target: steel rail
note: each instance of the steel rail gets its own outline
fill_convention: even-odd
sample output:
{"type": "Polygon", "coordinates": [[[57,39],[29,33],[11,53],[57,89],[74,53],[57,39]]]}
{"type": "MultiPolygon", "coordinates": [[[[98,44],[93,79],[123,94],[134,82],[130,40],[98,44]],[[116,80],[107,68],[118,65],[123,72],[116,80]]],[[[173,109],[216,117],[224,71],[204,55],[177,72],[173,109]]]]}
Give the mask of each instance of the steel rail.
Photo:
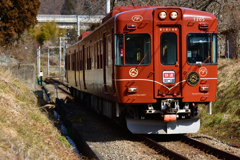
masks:
{"type": "Polygon", "coordinates": [[[223,158],[229,160],[239,160],[240,158],[239,156],[226,152],[222,150],[218,149],[206,144],[192,138],[184,136],[182,139],[184,142],[189,143],[192,145],[193,145],[204,151],[210,151],[207,153],[210,153],[215,156],[218,157],[223,158]]]}
{"type": "MultiPolygon", "coordinates": [[[[52,78],[46,78],[45,81],[46,82],[50,84],[54,84],[50,81],[53,81],[54,82],[62,85],[68,89],[69,87],[65,84],[59,81],[52,78]]],[[[69,92],[70,91],[68,91],[65,89],[64,89],[60,86],[57,87],[65,93],[68,94],[68,95],[67,99],[71,100],[72,102],[74,98],[73,98],[69,92]]]]}
{"type": "Polygon", "coordinates": [[[137,137],[141,140],[145,142],[151,146],[153,146],[155,150],[159,152],[164,154],[165,155],[169,156],[171,158],[179,160],[189,160],[188,158],[181,155],[167,148],[162,145],[161,145],[154,141],[148,138],[141,135],[137,135],[137,137]]]}

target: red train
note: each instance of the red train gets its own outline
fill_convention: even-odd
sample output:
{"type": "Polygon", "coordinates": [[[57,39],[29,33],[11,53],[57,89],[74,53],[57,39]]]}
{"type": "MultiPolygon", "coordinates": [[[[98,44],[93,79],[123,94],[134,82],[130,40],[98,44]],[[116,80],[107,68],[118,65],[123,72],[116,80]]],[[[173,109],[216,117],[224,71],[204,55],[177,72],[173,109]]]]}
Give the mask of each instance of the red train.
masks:
{"type": "Polygon", "coordinates": [[[151,134],[164,134],[193,133],[198,131],[200,126],[200,120],[196,117],[198,114],[198,104],[215,101],[217,85],[217,20],[213,14],[191,9],[176,7],[139,7],[128,6],[124,7],[118,7],[111,11],[103,20],[103,24],[93,31],[82,34],[78,42],[67,49],[66,60],[66,77],[67,81],[71,87],[71,91],[74,96],[87,99],[96,111],[114,119],[121,121],[125,121],[128,128],[132,133],[151,134]]]}

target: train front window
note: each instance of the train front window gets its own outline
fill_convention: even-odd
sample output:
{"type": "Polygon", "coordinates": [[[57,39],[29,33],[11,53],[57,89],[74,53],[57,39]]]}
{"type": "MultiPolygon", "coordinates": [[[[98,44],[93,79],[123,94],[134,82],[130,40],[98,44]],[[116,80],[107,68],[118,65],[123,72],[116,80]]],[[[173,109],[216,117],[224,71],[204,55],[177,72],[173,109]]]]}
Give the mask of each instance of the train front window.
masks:
{"type": "Polygon", "coordinates": [[[204,61],[204,64],[210,64],[211,62],[211,46],[210,48],[211,42],[211,36],[210,34],[202,33],[192,33],[187,35],[187,62],[190,64],[202,64],[204,61]]]}
{"type": "Polygon", "coordinates": [[[135,66],[139,64],[142,65],[146,65],[150,64],[151,60],[151,44],[150,35],[148,34],[125,34],[125,36],[121,35],[116,35],[115,40],[116,44],[115,45],[115,64],[118,65],[123,65],[123,57],[125,57],[125,65],[133,65],[135,66]],[[123,43],[125,43],[125,50],[123,47],[123,43]],[[123,42],[123,37],[125,37],[125,42],[123,42]],[[123,51],[124,49],[124,53],[123,51]]]}
{"type": "Polygon", "coordinates": [[[151,50],[150,44],[151,46],[150,39],[150,35],[146,34],[126,34],[125,37],[125,64],[128,65],[137,65],[141,62],[140,66],[141,65],[150,64],[151,50]]]}
{"type": "Polygon", "coordinates": [[[161,63],[164,65],[174,65],[177,61],[177,35],[174,33],[163,33],[161,36],[161,45],[160,43],[161,49],[161,63]]]}

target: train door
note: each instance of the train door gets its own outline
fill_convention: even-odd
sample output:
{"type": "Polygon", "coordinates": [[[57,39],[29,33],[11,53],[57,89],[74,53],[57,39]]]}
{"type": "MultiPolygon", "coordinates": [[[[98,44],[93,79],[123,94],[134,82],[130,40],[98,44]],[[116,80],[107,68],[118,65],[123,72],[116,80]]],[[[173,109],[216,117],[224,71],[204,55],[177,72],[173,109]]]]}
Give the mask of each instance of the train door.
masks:
{"type": "Polygon", "coordinates": [[[73,58],[74,62],[74,73],[75,85],[77,88],[77,80],[76,76],[77,68],[76,69],[77,63],[77,57],[76,59],[77,55],[76,50],[74,50],[73,58]]]}
{"type": "Polygon", "coordinates": [[[85,77],[85,68],[86,70],[85,63],[86,63],[85,56],[86,56],[85,54],[85,50],[84,46],[85,48],[84,44],[82,50],[83,48],[82,52],[83,50],[83,58],[82,56],[83,60],[83,77],[84,89],[88,89],[86,88],[85,77]]]}
{"type": "Polygon", "coordinates": [[[113,62],[115,61],[114,48],[114,30],[112,27],[111,39],[112,39],[111,43],[112,41],[111,45],[112,55],[112,83],[113,93],[116,94],[116,88],[114,78],[115,80],[115,64],[113,62]]]}
{"type": "Polygon", "coordinates": [[[107,55],[106,50],[106,33],[104,33],[103,36],[103,73],[104,87],[104,93],[107,94],[108,94],[107,86],[106,81],[106,71],[107,63],[106,59],[107,55]]]}
{"type": "Polygon", "coordinates": [[[154,67],[155,73],[155,97],[158,98],[174,98],[181,97],[181,82],[182,84],[181,77],[181,69],[179,64],[181,64],[179,44],[180,43],[179,38],[179,28],[176,26],[158,26],[155,31],[155,35],[157,36],[154,37],[155,47],[154,67]]]}
{"type": "Polygon", "coordinates": [[[81,69],[81,55],[82,57],[81,53],[82,51],[80,49],[80,43],[78,43],[78,62],[79,66],[78,64],[79,79],[79,86],[81,91],[81,75],[80,77],[81,73],[80,75],[81,69]]]}

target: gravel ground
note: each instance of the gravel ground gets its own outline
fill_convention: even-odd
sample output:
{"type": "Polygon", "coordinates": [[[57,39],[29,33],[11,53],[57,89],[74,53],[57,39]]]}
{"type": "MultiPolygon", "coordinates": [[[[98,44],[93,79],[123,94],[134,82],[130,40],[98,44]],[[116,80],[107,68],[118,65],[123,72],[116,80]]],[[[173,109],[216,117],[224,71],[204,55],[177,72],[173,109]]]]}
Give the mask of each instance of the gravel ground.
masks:
{"type": "MultiPolygon", "coordinates": [[[[79,107],[78,111],[74,111],[73,119],[82,119],[82,121],[77,123],[77,124],[81,129],[83,133],[88,140],[102,156],[105,159],[169,159],[159,154],[156,151],[148,147],[144,144],[140,142],[133,140],[130,136],[120,132],[117,130],[113,129],[106,124],[106,121],[102,121],[100,117],[91,111],[87,110],[83,107],[79,107]]],[[[161,144],[168,148],[173,150],[178,153],[190,159],[195,160],[205,159],[208,160],[214,160],[219,159],[211,154],[208,154],[183,142],[179,141],[169,141],[167,142],[161,142],[161,144]]],[[[212,137],[198,133],[194,134],[188,134],[188,136],[213,146],[214,147],[240,156],[240,149],[232,147],[212,137]]]]}
{"type": "MultiPolygon", "coordinates": [[[[83,134],[86,138],[95,148],[102,156],[105,159],[164,159],[170,159],[158,154],[155,150],[154,150],[141,142],[134,140],[134,138],[118,129],[114,129],[114,127],[109,127],[107,121],[101,120],[102,118],[94,112],[89,110],[85,107],[74,104],[67,104],[68,108],[71,112],[71,118],[81,130],[83,134]]],[[[191,146],[182,142],[174,141],[164,141],[160,143],[168,148],[173,150],[182,155],[194,160],[205,159],[217,159],[217,158],[191,146]]],[[[225,144],[218,140],[213,137],[205,135],[200,133],[194,134],[187,134],[187,136],[191,137],[214,147],[240,156],[240,149],[225,144]]],[[[59,90],[58,97],[66,97],[66,95],[59,90]]],[[[55,89],[51,86],[47,86],[48,90],[54,93],[55,89]]]]}
{"type": "Polygon", "coordinates": [[[195,133],[197,134],[188,134],[187,136],[191,137],[197,140],[207,144],[211,146],[227,152],[234,154],[238,156],[240,156],[240,148],[233,147],[228,145],[213,137],[199,133],[195,133]]]}
{"type": "Polygon", "coordinates": [[[73,109],[70,106],[69,110],[73,113],[72,119],[81,130],[83,134],[86,138],[102,156],[105,159],[142,159],[150,160],[151,159],[157,159],[161,160],[170,159],[158,154],[155,150],[147,146],[141,142],[136,141],[132,135],[122,132],[118,129],[113,129],[108,125],[106,120],[100,120],[100,116],[90,111],[85,109],[84,107],[80,107],[73,109]]]}
{"type": "Polygon", "coordinates": [[[167,148],[172,150],[192,160],[217,160],[218,158],[210,154],[208,154],[204,152],[199,149],[195,148],[194,147],[184,143],[185,142],[177,141],[170,141],[170,140],[167,142],[159,142],[159,143],[167,148]]]}

